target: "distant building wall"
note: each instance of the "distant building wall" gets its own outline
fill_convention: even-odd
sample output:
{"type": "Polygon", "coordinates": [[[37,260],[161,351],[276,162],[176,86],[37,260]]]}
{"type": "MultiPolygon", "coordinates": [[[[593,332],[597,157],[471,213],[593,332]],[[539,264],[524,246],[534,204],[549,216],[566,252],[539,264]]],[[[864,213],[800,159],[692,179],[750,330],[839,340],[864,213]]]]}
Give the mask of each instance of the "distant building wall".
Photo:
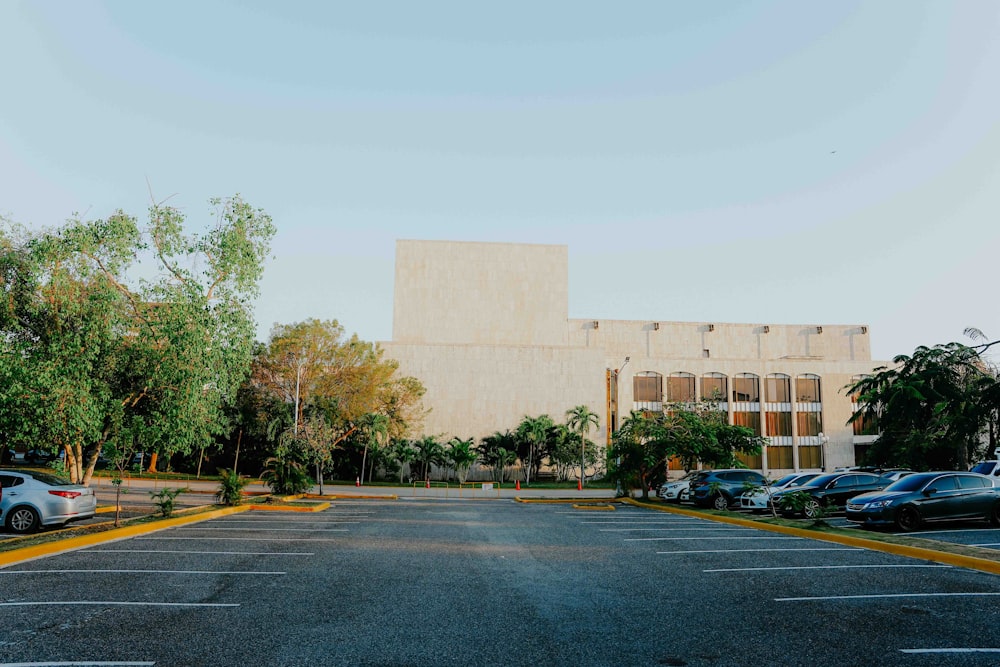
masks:
{"type": "Polygon", "coordinates": [[[855,445],[871,442],[871,436],[855,436],[852,427],[845,425],[854,407],[842,387],[881,364],[872,362],[867,325],[736,323],[696,323],[568,318],[568,259],[566,246],[412,241],[397,243],[393,341],[382,344],[388,356],[399,361],[401,373],[419,378],[427,389],[424,402],[429,411],[422,434],[479,439],[496,431],[513,430],[524,416],[547,415],[562,422],[568,409],[583,404],[601,417],[601,426],[590,438],[607,445],[608,416],[615,398],[607,379],[620,369],[617,387],[618,420],[650,404],[633,395],[637,377],[661,376],[665,402],[672,376],[687,376],[700,397],[705,377],[724,377],[727,390],[723,407],[733,422],[753,421],[772,444],[753,467],[776,472],[792,469],[828,469],[855,463],[855,445]],[[783,401],[769,401],[764,388],[787,382],[793,395],[800,377],[820,388],[821,400],[803,401],[791,394],[783,401]],[[761,394],[756,402],[738,400],[733,388],[736,377],[756,376],[761,394]]]}

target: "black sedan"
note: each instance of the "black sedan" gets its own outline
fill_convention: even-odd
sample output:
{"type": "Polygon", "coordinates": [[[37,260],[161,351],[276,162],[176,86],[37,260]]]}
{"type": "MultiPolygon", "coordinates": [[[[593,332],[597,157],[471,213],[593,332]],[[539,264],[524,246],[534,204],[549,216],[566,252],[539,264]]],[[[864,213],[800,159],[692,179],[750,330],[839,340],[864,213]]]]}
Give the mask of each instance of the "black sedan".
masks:
{"type": "Polygon", "coordinates": [[[826,511],[843,509],[849,499],[867,492],[879,490],[888,484],[877,475],[864,472],[844,472],[818,476],[801,486],[774,494],[771,499],[783,515],[790,516],[800,513],[809,518],[814,518],[826,511]],[[800,508],[785,498],[793,494],[807,498],[800,508]]]}
{"type": "Polygon", "coordinates": [[[985,520],[1000,527],[1000,489],[993,486],[990,478],[976,473],[954,472],[928,472],[909,475],[888,486],[881,491],[859,495],[849,502],[846,509],[846,518],[850,521],[868,526],[893,525],[901,531],[913,531],[926,522],[962,520],[985,520]]]}

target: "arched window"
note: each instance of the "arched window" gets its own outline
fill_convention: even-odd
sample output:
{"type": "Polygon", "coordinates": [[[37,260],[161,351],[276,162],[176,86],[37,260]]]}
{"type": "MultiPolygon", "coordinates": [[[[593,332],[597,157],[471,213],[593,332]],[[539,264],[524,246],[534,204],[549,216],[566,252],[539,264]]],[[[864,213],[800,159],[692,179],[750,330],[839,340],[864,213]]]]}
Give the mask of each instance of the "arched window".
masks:
{"type": "Polygon", "coordinates": [[[695,385],[695,375],[684,372],[676,372],[669,375],[667,387],[667,401],[673,403],[690,403],[695,402],[696,398],[695,385]]]}
{"type": "Polygon", "coordinates": [[[744,402],[749,403],[758,403],[760,400],[760,384],[758,375],[747,373],[740,373],[735,376],[733,380],[733,402],[736,403],[744,402]]]}
{"type": "Polygon", "coordinates": [[[792,446],[791,379],[788,375],[777,373],[768,375],[765,379],[765,435],[769,437],[768,456],[768,464],[770,468],[783,469],[794,469],[794,461],[792,446]]]}
{"type": "Polygon", "coordinates": [[[702,401],[715,402],[725,405],[728,395],[728,377],[721,373],[714,372],[704,374],[701,379],[701,389],[700,396],[702,401]]]}
{"type": "Polygon", "coordinates": [[[663,376],[659,373],[651,371],[643,371],[633,375],[633,409],[638,410],[656,412],[662,411],[663,391],[663,376]]]}
{"type": "Polygon", "coordinates": [[[800,469],[817,468],[823,469],[823,447],[820,436],[823,431],[821,392],[821,383],[819,375],[809,374],[803,374],[796,377],[795,381],[796,415],[796,422],[798,442],[798,464],[800,469]]]}

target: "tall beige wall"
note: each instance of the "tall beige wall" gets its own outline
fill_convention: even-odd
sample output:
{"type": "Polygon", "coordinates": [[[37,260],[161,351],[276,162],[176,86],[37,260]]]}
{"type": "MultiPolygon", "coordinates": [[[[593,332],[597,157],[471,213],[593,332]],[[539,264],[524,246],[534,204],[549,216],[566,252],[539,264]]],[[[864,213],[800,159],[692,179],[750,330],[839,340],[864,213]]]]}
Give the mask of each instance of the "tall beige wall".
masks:
{"type": "Polygon", "coordinates": [[[399,343],[455,343],[489,345],[565,345],[568,310],[568,259],[566,246],[401,240],[397,242],[393,326],[393,341],[399,343]]]}
{"type": "Polygon", "coordinates": [[[420,345],[391,342],[382,344],[387,356],[399,361],[401,373],[419,378],[427,389],[423,404],[431,410],[425,419],[423,434],[478,439],[497,431],[514,430],[524,417],[547,414],[557,422],[565,422],[565,412],[578,405],[585,405],[602,418],[600,432],[591,432],[591,439],[602,444],[606,401],[604,358],[601,351],[554,347],[453,345],[420,345]]]}

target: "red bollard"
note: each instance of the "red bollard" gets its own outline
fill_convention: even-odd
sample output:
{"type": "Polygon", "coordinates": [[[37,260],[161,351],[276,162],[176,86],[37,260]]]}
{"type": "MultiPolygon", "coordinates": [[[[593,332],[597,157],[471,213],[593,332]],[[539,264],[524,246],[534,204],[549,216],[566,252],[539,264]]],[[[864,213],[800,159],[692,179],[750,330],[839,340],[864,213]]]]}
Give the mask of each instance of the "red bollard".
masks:
{"type": "Polygon", "coordinates": [[[429,479],[427,479],[425,484],[425,488],[430,488],[430,484],[429,479]]]}
{"type": "Polygon", "coordinates": [[[515,485],[515,490],[520,490],[520,484],[519,480],[516,480],[515,485]]]}
{"type": "Polygon", "coordinates": [[[582,490],[582,480],[578,480],[578,490],[582,490]]]}
{"type": "Polygon", "coordinates": [[[357,477],[356,478],[356,487],[360,487],[360,480],[359,476],[357,477]]]}

